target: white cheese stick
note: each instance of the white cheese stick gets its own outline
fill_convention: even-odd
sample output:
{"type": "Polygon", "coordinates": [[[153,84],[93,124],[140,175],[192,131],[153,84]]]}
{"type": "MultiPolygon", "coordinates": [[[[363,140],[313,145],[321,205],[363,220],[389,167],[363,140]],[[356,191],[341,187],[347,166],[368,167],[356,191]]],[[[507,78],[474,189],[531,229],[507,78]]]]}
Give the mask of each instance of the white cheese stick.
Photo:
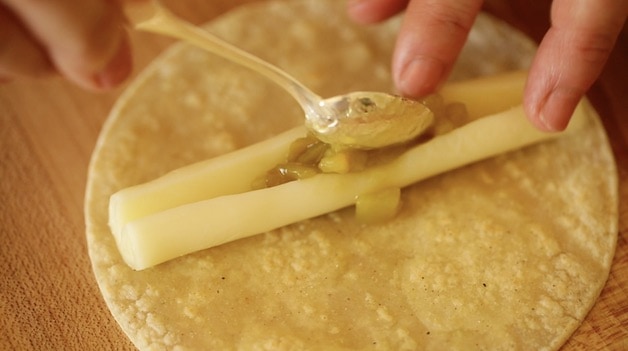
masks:
{"type": "Polygon", "coordinates": [[[252,183],[269,169],[284,161],[289,145],[295,140],[306,135],[306,130],[302,126],[290,130],[279,135],[261,142],[220,156],[183,167],[170,172],[154,180],[124,189],[112,195],[109,204],[109,224],[114,235],[120,233],[123,225],[128,222],[135,219],[181,205],[228,194],[233,194],[251,190],[252,183]]]}
{"type": "Polygon", "coordinates": [[[476,119],[485,116],[491,115],[517,106],[522,103],[523,94],[525,83],[527,76],[527,72],[523,71],[515,71],[498,75],[488,76],[483,76],[475,79],[454,83],[446,84],[440,89],[439,94],[442,95],[446,103],[453,102],[461,102],[465,104],[468,114],[471,119],[476,119]]]}
{"type": "MultiPolygon", "coordinates": [[[[119,237],[123,225],[132,220],[154,213],[185,204],[212,198],[218,196],[238,193],[250,190],[252,182],[269,169],[284,161],[290,144],[296,139],[306,135],[305,127],[298,127],[275,137],[245,148],[211,159],[180,168],[152,181],[123,189],[111,196],[109,206],[109,224],[115,237],[119,237]]],[[[527,73],[521,71],[447,84],[440,92],[446,102],[461,102],[466,105],[470,118],[474,119],[502,111],[520,104],[525,80],[527,73]]]]}
{"type": "Polygon", "coordinates": [[[413,148],[389,163],[370,168],[362,172],[342,174],[322,174],[270,188],[231,195],[226,195],[180,206],[131,221],[123,226],[118,239],[119,248],[125,261],[132,269],[141,270],[183,255],[264,232],[353,205],[358,195],[393,187],[403,187],[435,175],[487,158],[561,135],[580,128],[586,123],[587,107],[585,101],[579,105],[566,132],[554,134],[539,132],[527,121],[521,106],[479,119],[413,148]]]}

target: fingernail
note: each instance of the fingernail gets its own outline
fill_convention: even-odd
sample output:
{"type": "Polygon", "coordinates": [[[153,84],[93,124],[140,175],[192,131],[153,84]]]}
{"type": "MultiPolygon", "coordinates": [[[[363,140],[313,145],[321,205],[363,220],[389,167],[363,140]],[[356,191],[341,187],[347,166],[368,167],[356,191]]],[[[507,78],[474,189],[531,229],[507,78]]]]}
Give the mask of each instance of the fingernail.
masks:
{"type": "Polygon", "coordinates": [[[105,90],[111,89],[119,85],[130,74],[132,67],[132,61],[129,44],[126,40],[123,40],[116,53],[103,70],[95,75],[94,80],[98,88],[105,90]]]}
{"type": "Polygon", "coordinates": [[[418,58],[411,61],[401,70],[396,79],[398,88],[403,95],[418,97],[425,95],[434,91],[440,82],[441,81],[444,70],[442,63],[437,60],[430,58],[418,58]]]}
{"type": "Polygon", "coordinates": [[[549,94],[540,112],[540,121],[545,126],[546,130],[554,132],[564,130],[567,126],[576,106],[581,98],[581,95],[573,91],[561,89],[556,89],[549,94]]]}

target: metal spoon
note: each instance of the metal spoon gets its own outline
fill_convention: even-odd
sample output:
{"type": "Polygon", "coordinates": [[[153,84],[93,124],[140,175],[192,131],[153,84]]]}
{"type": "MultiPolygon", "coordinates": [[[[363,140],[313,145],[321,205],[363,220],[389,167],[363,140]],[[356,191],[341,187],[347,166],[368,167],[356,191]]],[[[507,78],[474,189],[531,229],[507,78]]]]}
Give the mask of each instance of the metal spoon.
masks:
{"type": "Polygon", "coordinates": [[[425,131],[433,122],[433,113],[420,102],[381,92],[354,92],[326,99],[320,97],[282,70],[248,53],[179,18],[160,4],[158,0],[142,2],[127,11],[127,16],[136,29],[165,35],[183,40],[239,64],[247,67],[265,76],[283,88],[295,98],[305,112],[305,127],[320,140],[335,145],[366,149],[379,148],[408,141],[425,131]]]}

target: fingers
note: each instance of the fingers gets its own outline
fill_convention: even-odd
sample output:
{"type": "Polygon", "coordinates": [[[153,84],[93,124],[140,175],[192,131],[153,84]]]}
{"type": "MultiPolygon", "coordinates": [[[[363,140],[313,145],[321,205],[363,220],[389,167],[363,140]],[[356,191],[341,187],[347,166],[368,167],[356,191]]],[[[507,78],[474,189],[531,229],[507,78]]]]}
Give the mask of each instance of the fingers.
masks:
{"type": "MultiPolygon", "coordinates": [[[[127,37],[123,27],[124,19],[118,0],[83,0],[79,1],[69,0],[44,1],[28,0],[0,0],[12,11],[22,24],[21,50],[33,50],[38,44],[40,52],[46,53],[55,69],[68,78],[83,87],[96,90],[110,88],[121,82],[129,73],[131,69],[130,51],[127,37]],[[24,40],[29,35],[32,40],[24,40]]],[[[5,61],[0,57],[0,66],[16,66],[11,57],[5,61]]],[[[17,33],[13,37],[18,38],[17,33]]]]}
{"type": "Polygon", "coordinates": [[[565,128],[577,104],[599,75],[611,51],[628,14],[628,2],[624,0],[555,0],[552,6],[552,25],[542,41],[532,65],[524,94],[524,107],[529,118],[539,129],[549,131],[559,131],[565,128]]]}
{"type": "Polygon", "coordinates": [[[481,7],[482,0],[413,0],[409,2],[396,44],[392,65],[393,75],[397,87],[401,94],[413,97],[423,96],[435,90],[442,81],[446,78],[466,40],[469,31],[481,7]]]}
{"type": "Polygon", "coordinates": [[[347,3],[347,10],[350,17],[356,22],[364,24],[369,24],[379,22],[388,18],[402,11],[408,4],[409,0],[349,0],[347,3]]]}

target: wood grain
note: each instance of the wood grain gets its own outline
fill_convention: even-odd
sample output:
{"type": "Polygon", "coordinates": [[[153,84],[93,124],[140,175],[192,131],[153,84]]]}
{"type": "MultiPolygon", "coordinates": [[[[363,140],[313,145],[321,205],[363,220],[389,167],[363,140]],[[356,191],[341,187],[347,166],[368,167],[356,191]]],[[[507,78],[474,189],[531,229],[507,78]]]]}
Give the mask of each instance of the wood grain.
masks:
{"type": "MultiPolygon", "coordinates": [[[[100,129],[112,105],[124,87],[105,94],[94,94],[83,91],[58,78],[43,81],[21,80],[0,86],[0,316],[0,350],[130,350],[134,349],[108,312],[92,274],[86,248],[82,208],[88,163],[100,129]]],[[[610,138],[619,169],[621,193],[618,247],[611,274],[599,300],[582,325],[562,349],[567,350],[628,350],[628,135],[628,71],[628,34],[625,29],[606,68],[589,95],[602,117],[610,138]]],[[[524,0],[504,2],[495,0],[486,2],[486,9],[505,18],[535,39],[539,41],[548,26],[549,1],[528,2],[524,0]]],[[[204,22],[238,5],[256,0],[185,0],[168,4],[174,11],[196,23],[204,22]]],[[[172,41],[147,34],[132,33],[136,73],[172,41]]]]}

